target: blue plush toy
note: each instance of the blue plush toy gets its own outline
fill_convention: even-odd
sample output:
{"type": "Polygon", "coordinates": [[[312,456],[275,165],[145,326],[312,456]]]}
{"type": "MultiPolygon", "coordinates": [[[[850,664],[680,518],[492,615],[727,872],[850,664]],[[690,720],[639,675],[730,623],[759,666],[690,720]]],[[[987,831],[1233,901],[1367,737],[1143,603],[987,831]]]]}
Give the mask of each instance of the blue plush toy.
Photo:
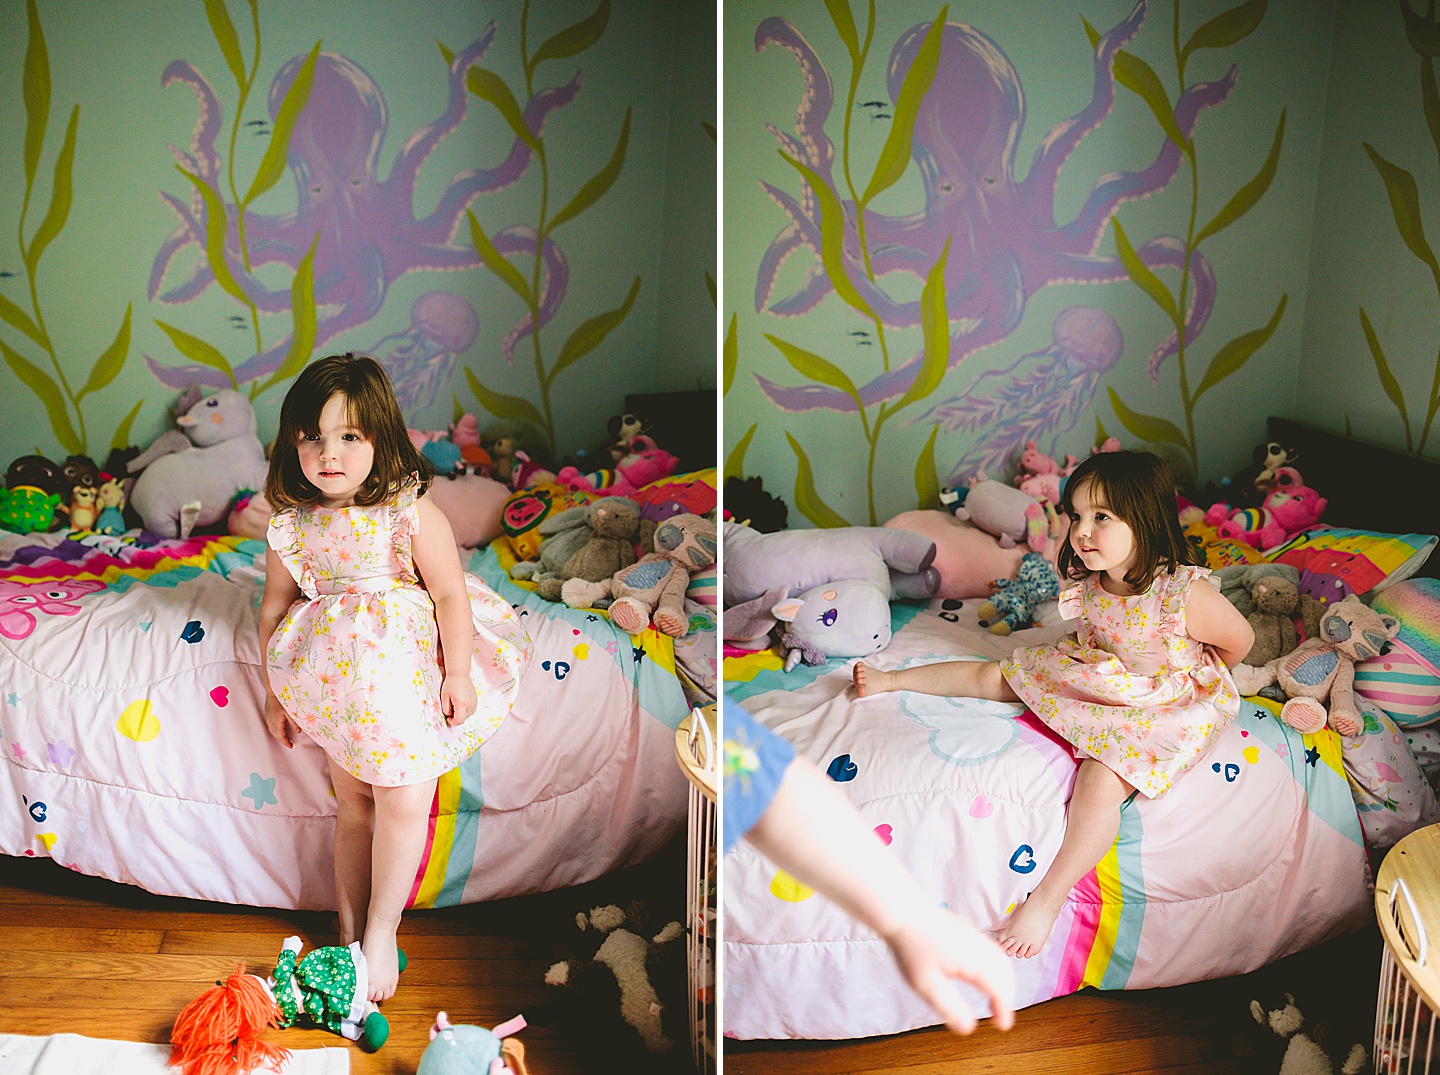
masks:
{"type": "Polygon", "coordinates": [[[1015,580],[999,579],[994,583],[1000,590],[979,609],[980,623],[993,633],[1004,636],[1033,624],[1035,608],[1046,601],[1057,598],[1059,594],[1059,577],[1054,567],[1041,555],[1028,552],[1022,559],[1015,580]]]}
{"type": "Polygon", "coordinates": [[[522,1043],[510,1037],[528,1025],[522,1016],[517,1016],[490,1029],[473,1025],[454,1026],[448,1020],[446,1012],[440,1011],[430,1033],[430,1042],[420,1060],[416,1075],[528,1075],[522,1043]]]}

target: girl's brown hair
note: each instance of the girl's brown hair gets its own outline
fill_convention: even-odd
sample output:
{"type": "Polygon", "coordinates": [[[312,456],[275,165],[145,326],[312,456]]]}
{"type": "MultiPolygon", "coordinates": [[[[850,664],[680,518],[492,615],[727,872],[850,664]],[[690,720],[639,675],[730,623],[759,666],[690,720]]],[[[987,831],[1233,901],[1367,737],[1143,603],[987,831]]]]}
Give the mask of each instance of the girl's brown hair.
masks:
{"type": "MultiPolygon", "coordinates": [[[[1198,555],[1180,527],[1173,477],[1165,461],[1148,452],[1120,451],[1091,455],[1070,475],[1061,498],[1064,513],[1074,521],[1073,494],[1081,486],[1090,485],[1090,499],[1102,501],[1114,516],[1131,527],[1136,547],[1135,564],[1124,580],[1136,593],[1147,590],[1162,567],[1168,572],[1181,565],[1199,565],[1198,555]]],[[[1085,579],[1090,573],[1067,540],[1058,552],[1057,565],[1061,576],[1075,580],[1085,579]]]]}
{"type": "Polygon", "coordinates": [[[347,401],[348,419],[374,446],[374,459],[371,472],[354,498],[357,505],[372,506],[395,497],[414,474],[419,476],[419,493],[425,493],[435,472],[432,465],[413,445],[389,379],[383,368],[372,358],[346,353],[317,360],[301,372],[284,399],[265,487],[265,497],[276,511],[316,503],[321,491],[305,479],[298,457],[298,442],[303,435],[318,435],[320,413],[333,395],[342,394],[347,401]]]}

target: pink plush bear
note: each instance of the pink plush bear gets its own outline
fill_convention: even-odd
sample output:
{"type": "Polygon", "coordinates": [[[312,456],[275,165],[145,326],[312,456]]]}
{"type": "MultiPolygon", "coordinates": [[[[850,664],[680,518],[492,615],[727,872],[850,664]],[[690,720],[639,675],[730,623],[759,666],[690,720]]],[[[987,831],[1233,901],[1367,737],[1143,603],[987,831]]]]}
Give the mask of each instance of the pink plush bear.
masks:
{"type": "Polygon", "coordinates": [[[1072,454],[1067,454],[1065,465],[1061,465],[1039,450],[1034,441],[1027,441],[1020,460],[1021,474],[1015,478],[1014,484],[1020,486],[1025,479],[1032,476],[1051,475],[1058,477],[1070,474],[1078,464],[1077,458],[1072,454]]]}
{"type": "Polygon", "coordinates": [[[1317,523],[1329,501],[1304,484],[1300,473],[1291,467],[1280,467],[1275,474],[1276,485],[1259,509],[1233,509],[1226,503],[1217,503],[1206,512],[1205,521],[1216,528],[1221,537],[1237,539],[1264,551],[1282,545],[1293,533],[1317,523]]]}

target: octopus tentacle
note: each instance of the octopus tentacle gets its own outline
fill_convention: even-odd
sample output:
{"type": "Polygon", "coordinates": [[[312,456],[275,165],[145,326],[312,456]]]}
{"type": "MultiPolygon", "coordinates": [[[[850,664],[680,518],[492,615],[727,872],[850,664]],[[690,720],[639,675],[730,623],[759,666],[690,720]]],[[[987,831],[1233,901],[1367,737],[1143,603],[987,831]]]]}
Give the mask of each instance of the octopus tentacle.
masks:
{"type": "MultiPolygon", "coordinates": [[[[553,317],[564,298],[568,287],[568,262],[558,244],[547,238],[542,246],[543,269],[539,302],[540,324],[543,328],[553,317]]],[[[524,226],[514,226],[497,233],[493,238],[494,246],[502,256],[517,254],[533,256],[535,251],[536,233],[534,229],[524,226]]],[[[528,309],[503,340],[502,349],[506,362],[513,366],[515,349],[519,341],[532,332],[533,320],[528,309]]]]}
{"type": "MultiPolygon", "coordinates": [[[[154,302],[170,265],[176,255],[187,246],[197,243],[197,235],[202,232],[189,207],[170,193],[161,192],[161,197],[180,218],[181,223],[165,240],[153,261],[147,289],[148,298],[154,302]]],[[[194,268],[189,278],[182,285],[157,297],[159,302],[169,304],[187,301],[202,292],[214,279],[207,262],[202,260],[194,268]]]]}
{"type": "Polygon", "coordinates": [[[415,132],[406,140],[398,154],[385,185],[408,191],[412,191],[420,168],[438,143],[455,130],[467,112],[468,94],[465,83],[468,69],[482,57],[495,37],[496,25],[493,19],[473,43],[454,56],[449,67],[449,95],[446,109],[437,120],[415,132]]]}
{"type": "MultiPolygon", "coordinates": [[[[220,163],[214,148],[214,142],[219,133],[223,117],[222,109],[208,83],[193,64],[186,60],[171,61],[162,74],[162,89],[177,81],[190,86],[196,97],[198,106],[197,119],[191,134],[190,152],[186,157],[200,176],[212,182],[219,173],[220,163]]],[[[176,149],[177,159],[183,155],[176,149]]]]}
{"type": "MultiPolygon", "coordinates": [[[[1154,162],[1141,172],[1123,171],[1109,174],[1098,180],[1074,221],[1054,233],[1060,238],[1055,245],[1056,250],[1090,253],[1098,247],[1111,217],[1120,204],[1145,197],[1166,187],[1178,170],[1181,154],[1174,142],[1167,138],[1154,162]]],[[[1187,138],[1191,136],[1201,110],[1215,106],[1227,99],[1236,82],[1238,71],[1234,66],[1222,79],[1193,85],[1178,100],[1175,111],[1177,125],[1187,138]]]]}
{"type": "Polygon", "coordinates": [[[1025,181],[1018,185],[1022,191],[1054,191],[1059,174],[1065,162],[1080,142],[1106,118],[1113,107],[1115,96],[1113,65],[1115,55],[1138,31],[1146,15],[1147,0],[1138,0],[1129,16],[1109,31],[1098,41],[1095,49],[1092,100],[1083,110],[1073,117],[1058,124],[1046,135],[1037,148],[1025,181]]]}
{"type": "Polygon", "coordinates": [[[834,157],[834,147],[824,128],[834,101],[833,89],[829,74],[811,45],[787,19],[776,15],[764,20],[757,28],[755,36],[755,50],[762,53],[771,43],[784,48],[795,56],[804,78],[804,90],[796,117],[796,132],[805,148],[805,153],[800,159],[827,181],[831,181],[831,167],[834,157]]]}
{"type": "MultiPolygon", "coordinates": [[[[531,149],[517,136],[504,163],[493,169],[475,169],[458,174],[447,186],[435,210],[423,220],[418,222],[415,234],[419,241],[441,245],[450,242],[461,217],[472,200],[480,194],[498,191],[516,183],[523,175],[532,159],[531,149]]],[[[543,135],[544,123],[549,113],[573,103],[582,85],[582,74],[578,72],[565,85],[545,89],[536,94],[527,105],[524,114],[527,125],[538,137],[543,135]]],[[[479,264],[477,255],[473,264],[479,264]]]]}
{"type": "MultiPolygon", "coordinates": [[[[1197,250],[1192,252],[1190,262],[1190,275],[1192,284],[1186,318],[1186,336],[1187,346],[1199,337],[1213,309],[1217,288],[1213,271],[1201,253],[1197,250]]],[[[1153,267],[1166,264],[1179,268],[1183,258],[1183,243],[1171,237],[1160,237],[1143,247],[1154,260],[1148,263],[1153,267]]],[[[1179,337],[1177,332],[1171,332],[1147,358],[1147,372],[1152,383],[1158,383],[1159,370],[1163,360],[1178,353],[1179,337]]]]}

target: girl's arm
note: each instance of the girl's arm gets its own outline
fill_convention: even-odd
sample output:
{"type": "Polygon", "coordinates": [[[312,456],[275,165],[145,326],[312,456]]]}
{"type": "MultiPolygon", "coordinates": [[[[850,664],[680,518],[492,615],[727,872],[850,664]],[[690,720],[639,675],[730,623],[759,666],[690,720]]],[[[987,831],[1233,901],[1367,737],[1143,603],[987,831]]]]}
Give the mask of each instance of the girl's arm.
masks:
{"type": "Polygon", "coordinates": [[[262,676],[265,693],[265,719],[271,734],[288,747],[293,746],[293,741],[282,709],[268,679],[268,644],[272,635],[290,607],[300,595],[300,588],[273,548],[267,548],[266,563],[266,580],[260,608],[259,633],[262,667],[267,670],[262,676]]]}
{"type": "Polygon", "coordinates": [[[418,501],[419,526],[412,539],[412,559],[422,582],[434,603],[444,665],[446,671],[441,700],[442,710],[451,724],[463,723],[478,706],[470,671],[474,634],[473,614],[452,529],[444,514],[427,497],[418,501]]]}
{"type": "Polygon", "coordinates": [[[1187,634],[1200,642],[1212,646],[1222,661],[1230,668],[1240,664],[1254,645],[1254,633],[1249,623],[1229,601],[1211,584],[1203,582],[1191,587],[1185,611],[1187,634]]]}

